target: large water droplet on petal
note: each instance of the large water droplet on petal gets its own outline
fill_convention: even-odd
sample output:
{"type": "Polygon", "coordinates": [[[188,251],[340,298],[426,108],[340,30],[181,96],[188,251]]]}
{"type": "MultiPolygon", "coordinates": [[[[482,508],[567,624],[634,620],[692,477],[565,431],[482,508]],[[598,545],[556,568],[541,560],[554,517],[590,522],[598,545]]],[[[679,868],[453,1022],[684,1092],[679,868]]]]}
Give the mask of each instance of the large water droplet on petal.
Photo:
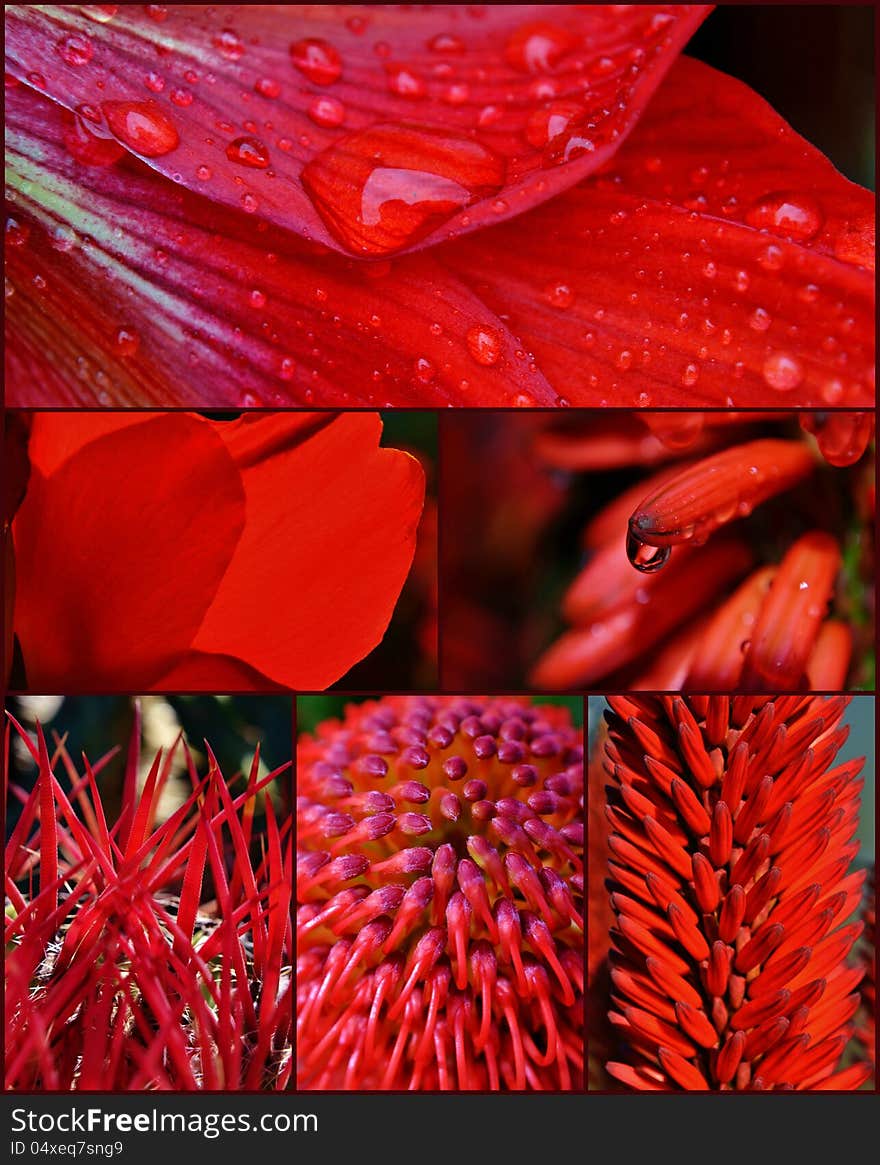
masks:
{"type": "Polygon", "coordinates": [[[765,230],[783,237],[802,242],[808,241],[817,235],[823,224],[824,218],[818,203],[808,194],[780,191],[767,194],[752,205],[745,215],[746,222],[757,229],[765,230]]]}
{"type": "Polygon", "coordinates": [[[145,157],[159,157],[168,154],[179,145],[180,139],[175,125],[154,102],[104,101],[101,106],[110,129],[116,138],[134,152],[145,157]]]}
{"type": "Polygon", "coordinates": [[[496,329],[481,325],[473,327],[466,333],[466,343],[471,356],[479,365],[490,366],[497,364],[501,354],[501,339],[496,329]]]}
{"type": "Polygon", "coordinates": [[[342,71],[341,57],[333,45],[319,38],[304,38],[290,45],[290,56],[295,67],[313,84],[328,85],[338,80],[342,71]]]}
{"type": "Polygon", "coordinates": [[[525,136],[529,143],[537,148],[542,148],[567,131],[574,121],[584,116],[584,109],[582,105],[572,100],[558,100],[533,112],[526,123],[525,136]]]}
{"type": "Polygon", "coordinates": [[[630,529],[627,534],[626,547],[627,556],[631,564],[638,570],[644,573],[652,573],[661,569],[669,559],[671,552],[671,547],[658,547],[647,544],[630,529]]]}
{"type": "Polygon", "coordinates": [[[245,51],[245,46],[239,35],[233,29],[225,29],[213,37],[213,43],[223,57],[232,61],[237,61],[242,57],[245,51]]]}
{"type": "Polygon", "coordinates": [[[791,391],[797,388],[802,383],[804,376],[804,370],[799,360],[793,356],[783,352],[773,352],[765,360],[762,371],[766,383],[772,388],[778,391],[791,391]]]}
{"type": "Polygon", "coordinates": [[[346,109],[342,102],[333,97],[321,95],[315,98],[311,104],[308,111],[309,116],[314,123],[324,128],[336,128],[342,124],[346,115],[346,109]]]}
{"type": "Polygon", "coordinates": [[[496,194],[505,181],[505,162],[479,142],[413,125],[377,125],[334,143],[303,168],[302,181],[317,211],[336,238],[357,254],[385,255],[417,241],[476,200],[496,194]]]}

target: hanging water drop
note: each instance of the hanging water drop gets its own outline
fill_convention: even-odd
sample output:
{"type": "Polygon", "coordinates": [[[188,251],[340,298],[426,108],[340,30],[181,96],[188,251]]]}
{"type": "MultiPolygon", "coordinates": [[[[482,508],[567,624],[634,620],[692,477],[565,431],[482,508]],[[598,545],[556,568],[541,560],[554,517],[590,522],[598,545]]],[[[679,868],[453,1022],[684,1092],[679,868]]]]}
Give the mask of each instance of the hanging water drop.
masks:
{"type": "Polygon", "coordinates": [[[653,573],[661,569],[669,559],[671,552],[671,547],[658,547],[647,544],[630,529],[627,534],[626,549],[628,560],[639,571],[645,573],[653,573]]]}

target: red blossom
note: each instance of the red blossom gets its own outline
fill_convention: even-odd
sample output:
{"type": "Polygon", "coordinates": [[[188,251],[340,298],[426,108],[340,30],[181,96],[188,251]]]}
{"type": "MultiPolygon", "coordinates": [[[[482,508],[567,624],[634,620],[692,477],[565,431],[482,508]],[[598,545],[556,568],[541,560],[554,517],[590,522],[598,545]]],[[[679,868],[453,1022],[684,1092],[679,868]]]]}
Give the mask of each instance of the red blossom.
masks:
{"type": "Polygon", "coordinates": [[[121,8],[104,22],[70,6],[16,6],[7,9],[7,69],[17,83],[7,93],[8,394],[15,404],[446,405],[765,405],[768,393],[792,405],[869,407],[874,397],[873,203],[742,83],[678,54],[710,9],[703,6],[640,6],[204,7],[121,8]]]}
{"type": "Polygon", "coordinates": [[[276,821],[268,786],[284,776],[289,764],[258,778],[259,749],[242,791],[234,792],[209,751],[209,772],[200,778],[188,749],[184,750],[193,790],[182,806],[160,824],[155,821],[159,799],[169,777],[174,750],[156,756],[140,794],[136,790],[139,720],[129,749],[121,812],[116,824],[108,823],[96,780],[113,752],[79,774],[60,740],[51,755],[39,724],[35,744],[11,717],[3,741],[8,762],[11,724],[40,769],[32,792],[10,788],[23,807],[6,845],[5,1087],[13,1091],[284,1090],[292,1069],[291,819],[276,821]],[[68,788],[54,774],[59,765],[67,772],[68,788]],[[265,814],[259,830],[254,815],[259,802],[265,814]]]}
{"type": "Polygon", "coordinates": [[[15,556],[15,626],[29,689],[76,691],[162,688],[205,689],[323,688],[343,674],[381,640],[412,561],[424,491],[424,473],[415,458],[378,445],[382,422],[375,414],[253,414],[223,423],[192,414],[116,413],[34,413],[29,444],[30,480],[13,525],[15,556]]]}
{"type": "Polygon", "coordinates": [[[579,1088],[583,1075],[583,765],[580,733],[572,728],[566,710],[509,698],[392,697],[349,707],[343,721],[327,721],[299,742],[297,816],[297,1052],[299,1087],[313,1089],[566,1090],[579,1088]]]}
{"type": "MultiPolygon", "coordinates": [[[[858,822],[862,759],[834,764],[848,730],[839,726],[848,699],[804,696],[611,697],[604,765],[607,792],[609,894],[615,918],[610,934],[611,1021],[616,1046],[606,1067],[612,1079],[634,1090],[765,1090],[856,1089],[871,1075],[868,1061],[841,1068],[841,1056],[853,1033],[863,969],[848,960],[863,926],[848,921],[861,902],[863,873],[849,872],[859,844],[852,839],[858,822]]],[[[597,767],[589,779],[601,787],[604,775],[597,767]]]]}

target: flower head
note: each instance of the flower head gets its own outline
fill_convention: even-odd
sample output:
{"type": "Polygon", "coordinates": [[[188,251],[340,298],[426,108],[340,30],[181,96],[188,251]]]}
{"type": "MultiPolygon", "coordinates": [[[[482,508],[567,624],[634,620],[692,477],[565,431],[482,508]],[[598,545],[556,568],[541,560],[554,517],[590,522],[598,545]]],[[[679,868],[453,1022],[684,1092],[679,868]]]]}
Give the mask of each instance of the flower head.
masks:
{"type": "Polygon", "coordinates": [[[291,819],[278,823],[266,790],[290,765],[258,778],[259,751],[241,792],[226,781],[211,753],[208,773],[200,779],[187,749],[186,758],[193,788],[183,805],[161,824],[156,824],[156,808],[170,772],[173,752],[156,755],[141,792],[136,791],[139,721],[129,750],[121,815],[108,823],[96,781],[113,752],[78,774],[61,741],[51,754],[39,725],[36,745],[11,717],[4,736],[8,760],[11,723],[40,769],[33,791],[9,790],[23,805],[6,845],[5,1084],[9,1090],[284,1090],[292,1069],[291,891],[291,819]],[[62,765],[71,784],[66,790],[53,771],[62,765]],[[264,826],[258,828],[257,801],[264,805],[264,826]]]}
{"type": "Polygon", "coordinates": [[[96,19],[93,7],[12,5],[6,15],[7,91],[9,395],[16,404],[364,405],[761,404],[772,394],[804,404],[868,407],[874,397],[873,202],[741,82],[679,54],[711,9],[701,5],[467,6],[119,6],[96,19]]]}
{"type": "Polygon", "coordinates": [[[329,721],[298,747],[297,856],[297,1056],[300,1087],[315,1089],[569,1089],[579,1087],[583,1068],[583,804],[582,734],[571,726],[566,710],[510,698],[392,697],[349,707],[342,722],[329,721]]]}
{"type": "Polygon", "coordinates": [[[839,723],[848,701],[844,696],[611,696],[604,767],[607,780],[608,886],[615,921],[610,933],[611,1022],[617,1047],[606,1067],[611,1078],[636,1090],[785,1090],[857,1088],[871,1074],[868,1062],[840,1067],[843,1052],[854,1032],[862,968],[848,960],[863,926],[850,920],[861,904],[863,872],[853,872],[863,759],[834,763],[847,732],[839,723]]]}

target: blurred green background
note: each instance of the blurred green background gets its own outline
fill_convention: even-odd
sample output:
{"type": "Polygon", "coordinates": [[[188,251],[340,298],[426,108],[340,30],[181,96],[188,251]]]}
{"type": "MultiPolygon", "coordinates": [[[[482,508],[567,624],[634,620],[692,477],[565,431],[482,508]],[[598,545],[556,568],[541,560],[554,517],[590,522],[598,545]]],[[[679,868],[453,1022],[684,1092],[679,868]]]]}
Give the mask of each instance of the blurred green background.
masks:
{"type": "MultiPolygon", "coordinates": [[[[316,726],[325,720],[342,716],[347,705],[363,702],[373,697],[354,697],[331,694],[298,696],[296,702],[297,732],[313,732],[316,726]]],[[[582,696],[553,696],[534,696],[530,702],[537,704],[546,703],[568,708],[574,725],[581,726],[584,721],[584,708],[582,696]]]]}
{"type": "MultiPolygon", "coordinates": [[[[51,754],[53,735],[67,735],[66,749],[81,773],[81,753],[85,753],[92,764],[116,745],[121,749],[98,779],[109,821],[115,820],[128,744],[134,724],[134,699],[140,699],[142,714],[141,770],[149,766],[159,748],[169,749],[182,729],[201,774],[206,771],[207,757],[204,742],[208,740],[227,781],[239,772],[248,773],[258,742],[261,755],[261,774],[288,763],[292,757],[292,697],[281,695],[131,695],[122,696],[21,696],[8,698],[8,710],[32,735],[37,719],[43,726],[51,754]]],[[[38,770],[15,730],[11,733],[10,780],[25,790],[32,788],[38,770]]],[[[289,812],[292,777],[287,773],[278,782],[275,791],[278,809],[289,812]]],[[[10,795],[7,807],[7,832],[18,817],[18,799],[10,795]]],[[[179,765],[174,769],[176,778],[185,783],[182,752],[178,750],[179,765]]],[[[55,767],[56,778],[65,782],[63,765],[55,767]]]]}

